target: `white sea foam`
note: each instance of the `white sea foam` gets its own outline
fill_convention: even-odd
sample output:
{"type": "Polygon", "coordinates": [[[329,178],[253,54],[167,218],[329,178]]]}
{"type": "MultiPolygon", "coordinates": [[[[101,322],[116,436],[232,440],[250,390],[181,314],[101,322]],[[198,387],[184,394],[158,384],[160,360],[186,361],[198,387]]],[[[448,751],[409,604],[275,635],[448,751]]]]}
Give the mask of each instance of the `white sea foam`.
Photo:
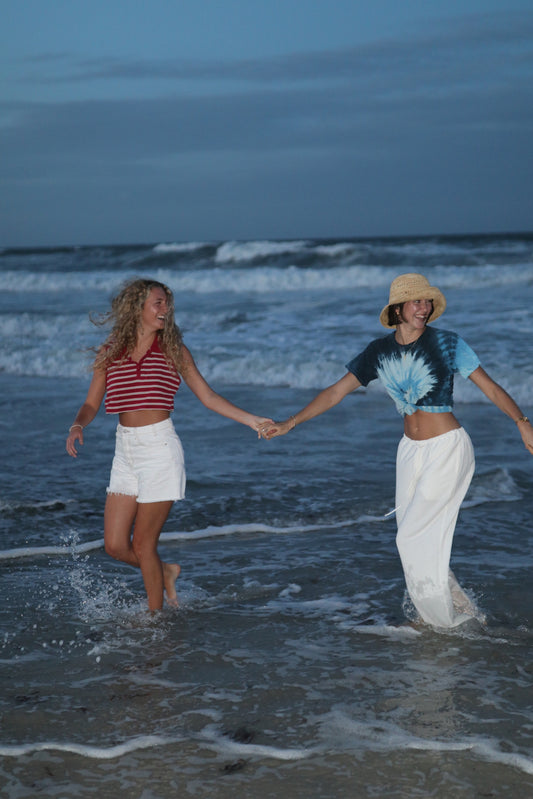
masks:
{"type": "MultiPolygon", "coordinates": [[[[62,743],[54,741],[34,742],[22,744],[0,745],[0,756],[9,757],[22,757],[45,751],[71,753],[93,760],[111,760],[144,749],[156,749],[184,743],[185,738],[177,736],[143,735],[109,747],[69,742],[62,743]]],[[[209,726],[199,735],[199,741],[220,753],[229,753],[283,761],[298,760],[309,757],[313,750],[304,748],[286,748],[248,743],[240,743],[220,733],[217,728],[209,726]]]]}
{"type": "Polygon", "coordinates": [[[161,243],[155,246],[153,251],[157,253],[167,254],[168,253],[192,253],[206,247],[208,243],[200,242],[185,242],[183,243],[161,243]]]}
{"type": "Polygon", "coordinates": [[[220,733],[219,729],[214,726],[209,726],[202,731],[201,739],[205,742],[209,744],[218,752],[226,754],[252,756],[284,761],[299,760],[307,758],[313,753],[314,748],[283,748],[278,746],[274,746],[249,743],[241,743],[232,739],[231,737],[220,733]]]}
{"type": "Polygon", "coordinates": [[[409,642],[419,638],[422,634],[422,632],[408,625],[395,626],[384,624],[358,624],[356,620],[349,622],[343,620],[339,624],[339,628],[345,630],[358,634],[367,635],[374,635],[392,640],[409,642]]]}
{"type": "MultiPolygon", "coordinates": [[[[211,268],[177,271],[161,268],[150,270],[152,277],[166,283],[176,292],[201,293],[225,292],[242,293],[273,291],[314,291],[388,287],[398,270],[387,266],[368,267],[363,265],[337,266],[328,263],[321,268],[313,267],[308,268],[264,266],[251,269],[211,268]]],[[[101,291],[106,298],[123,282],[132,276],[130,270],[102,271],[34,272],[27,270],[7,270],[2,273],[3,290],[7,292],[41,292],[54,293],[79,291],[101,291]]],[[[508,267],[497,265],[485,265],[466,269],[459,267],[435,267],[432,277],[443,288],[471,288],[520,285],[530,286],[533,281],[533,264],[525,263],[508,267]]],[[[229,254],[218,263],[237,262],[238,257],[231,258],[229,254]]]]}
{"type": "Polygon", "coordinates": [[[357,524],[357,520],[350,519],[342,521],[309,525],[277,526],[257,523],[225,525],[220,527],[210,526],[200,530],[179,532],[169,532],[161,534],[161,541],[190,540],[255,533],[280,534],[303,533],[327,529],[343,529],[357,524]]]}
{"type": "Polygon", "coordinates": [[[452,740],[427,739],[419,737],[391,722],[381,719],[375,722],[361,721],[350,717],[344,710],[336,709],[322,719],[322,733],[326,741],[335,740],[336,745],[349,750],[362,749],[385,752],[402,750],[457,753],[467,752],[482,760],[515,768],[527,774],[533,774],[533,759],[517,753],[501,751],[500,741],[486,738],[475,737],[452,740]]]}
{"type": "Polygon", "coordinates": [[[218,247],[215,259],[216,263],[240,263],[257,259],[300,252],[306,247],[306,241],[278,241],[265,240],[261,241],[244,241],[246,242],[233,241],[225,242],[218,247]]]}
{"type": "Polygon", "coordinates": [[[345,255],[363,252],[361,246],[357,244],[349,242],[338,242],[338,243],[326,245],[317,245],[314,249],[314,253],[330,258],[336,258],[345,256],[345,255]]]}
{"type": "Polygon", "coordinates": [[[0,560],[15,560],[23,558],[36,558],[44,556],[70,556],[74,554],[81,554],[102,548],[104,545],[104,539],[82,543],[70,544],[66,544],[62,546],[54,546],[32,547],[17,548],[0,551],[0,560]]]}
{"type": "MultiPolygon", "coordinates": [[[[357,524],[357,520],[346,520],[338,522],[307,525],[283,526],[275,526],[258,523],[250,523],[226,525],[218,527],[212,526],[197,530],[168,532],[161,533],[160,542],[198,540],[255,533],[280,534],[303,533],[326,529],[342,529],[357,524]]],[[[45,555],[65,556],[81,554],[102,548],[104,544],[103,538],[83,543],[75,541],[58,546],[33,547],[19,548],[0,551],[0,560],[9,560],[38,557],[45,555]]]]}
{"type": "Polygon", "coordinates": [[[277,612],[296,614],[311,618],[324,617],[337,621],[341,617],[336,615],[350,613],[355,615],[367,613],[368,608],[367,602],[361,602],[359,598],[345,597],[337,594],[325,596],[315,600],[301,600],[295,592],[286,593],[280,592],[277,598],[270,600],[262,610],[268,613],[277,612]]]}
{"type": "MultiPolygon", "coordinates": [[[[255,534],[277,534],[281,535],[312,532],[321,530],[342,529],[364,524],[388,522],[394,513],[394,508],[384,514],[363,513],[356,518],[333,522],[329,521],[307,525],[278,526],[261,523],[241,523],[218,526],[211,525],[197,530],[163,532],[160,538],[161,542],[187,541],[255,534]]],[[[521,498],[521,493],[508,470],[500,468],[494,472],[476,476],[462,507],[467,508],[490,502],[501,501],[515,502],[521,498]]],[[[35,558],[45,556],[67,556],[81,554],[102,548],[104,544],[103,538],[81,543],[74,539],[62,545],[38,547],[29,547],[17,548],[0,551],[0,560],[14,560],[22,558],[35,558]]],[[[0,503],[0,509],[9,510],[19,510],[25,507],[54,507],[58,503],[63,504],[62,500],[52,500],[41,503],[0,503]]]]}
{"type": "Polygon", "coordinates": [[[158,748],[182,743],[184,738],[176,736],[168,737],[156,735],[146,735],[134,738],[119,744],[107,747],[69,742],[61,743],[53,741],[38,742],[15,745],[0,745],[0,756],[9,757],[21,757],[45,751],[58,752],[67,752],[91,759],[102,760],[111,760],[141,749],[158,748]]]}

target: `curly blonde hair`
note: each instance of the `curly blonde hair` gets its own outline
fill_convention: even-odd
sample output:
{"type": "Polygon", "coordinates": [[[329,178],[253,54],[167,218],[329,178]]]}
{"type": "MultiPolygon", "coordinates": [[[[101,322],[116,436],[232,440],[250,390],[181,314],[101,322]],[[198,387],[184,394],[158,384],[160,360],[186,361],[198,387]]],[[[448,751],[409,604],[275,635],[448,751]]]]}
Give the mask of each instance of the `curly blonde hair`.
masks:
{"type": "Polygon", "coordinates": [[[112,298],[110,311],[96,318],[92,318],[93,323],[100,326],[111,323],[112,328],[106,340],[98,350],[92,368],[105,369],[114,361],[122,359],[134,350],[137,342],[137,335],[144,305],[152,289],[159,288],[165,291],[168,309],[163,329],[157,332],[160,348],[168,363],[180,373],[183,367],[182,354],[183,343],[181,331],[174,321],[174,299],[171,290],[164,284],[155,280],[140,278],[135,278],[126,282],[117,294],[112,298]]]}

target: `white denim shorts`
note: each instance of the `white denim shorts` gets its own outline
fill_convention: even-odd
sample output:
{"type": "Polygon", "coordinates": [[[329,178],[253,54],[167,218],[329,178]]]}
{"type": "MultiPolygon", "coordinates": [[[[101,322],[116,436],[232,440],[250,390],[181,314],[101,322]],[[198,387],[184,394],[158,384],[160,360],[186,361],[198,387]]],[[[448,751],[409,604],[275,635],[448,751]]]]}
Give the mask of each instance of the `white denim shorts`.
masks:
{"type": "Polygon", "coordinates": [[[186,475],[183,448],[170,418],[161,422],[139,427],[126,427],[118,424],[116,434],[116,446],[107,493],[132,496],[136,497],[138,503],[148,503],[183,499],[185,495],[186,475]]]}

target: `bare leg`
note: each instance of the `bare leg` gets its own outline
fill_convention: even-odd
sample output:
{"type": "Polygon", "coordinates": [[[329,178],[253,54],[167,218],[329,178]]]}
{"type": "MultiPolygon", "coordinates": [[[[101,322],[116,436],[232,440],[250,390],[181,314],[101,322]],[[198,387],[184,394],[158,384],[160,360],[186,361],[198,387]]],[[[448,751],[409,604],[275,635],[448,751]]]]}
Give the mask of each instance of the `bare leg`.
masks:
{"type": "Polygon", "coordinates": [[[162,529],[172,505],[172,501],[138,504],[133,533],[132,542],[133,551],[137,557],[142,573],[150,611],[158,610],[163,607],[163,594],[164,590],[163,567],[157,551],[157,546],[162,529]]]}
{"type": "Polygon", "coordinates": [[[162,563],[157,552],[157,546],[160,534],[173,502],[137,503],[136,497],[132,496],[109,494],[106,503],[104,518],[104,536],[106,552],[116,559],[141,569],[148,599],[148,606],[151,611],[161,609],[163,605],[163,590],[166,591],[168,604],[177,606],[175,583],[180,571],[180,565],[162,563]]]}
{"type": "Polygon", "coordinates": [[[163,572],[163,579],[167,603],[174,608],[179,606],[176,590],[176,581],[181,571],[181,568],[179,564],[171,564],[162,562],[163,572]]]}
{"type": "Polygon", "coordinates": [[[132,548],[131,540],[132,528],[137,512],[137,500],[135,496],[116,494],[108,494],[105,506],[104,517],[104,536],[105,550],[111,557],[138,568],[140,567],[138,559],[132,548]]]}

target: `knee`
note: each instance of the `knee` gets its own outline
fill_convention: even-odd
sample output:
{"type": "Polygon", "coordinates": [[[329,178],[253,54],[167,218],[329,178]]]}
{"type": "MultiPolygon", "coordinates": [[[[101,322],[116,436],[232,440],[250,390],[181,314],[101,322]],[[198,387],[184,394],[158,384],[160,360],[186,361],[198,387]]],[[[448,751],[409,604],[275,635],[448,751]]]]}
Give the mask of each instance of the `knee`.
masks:
{"type": "Polygon", "coordinates": [[[106,553],[113,558],[119,560],[123,560],[125,554],[123,548],[112,541],[105,541],[104,547],[106,553]]]}

